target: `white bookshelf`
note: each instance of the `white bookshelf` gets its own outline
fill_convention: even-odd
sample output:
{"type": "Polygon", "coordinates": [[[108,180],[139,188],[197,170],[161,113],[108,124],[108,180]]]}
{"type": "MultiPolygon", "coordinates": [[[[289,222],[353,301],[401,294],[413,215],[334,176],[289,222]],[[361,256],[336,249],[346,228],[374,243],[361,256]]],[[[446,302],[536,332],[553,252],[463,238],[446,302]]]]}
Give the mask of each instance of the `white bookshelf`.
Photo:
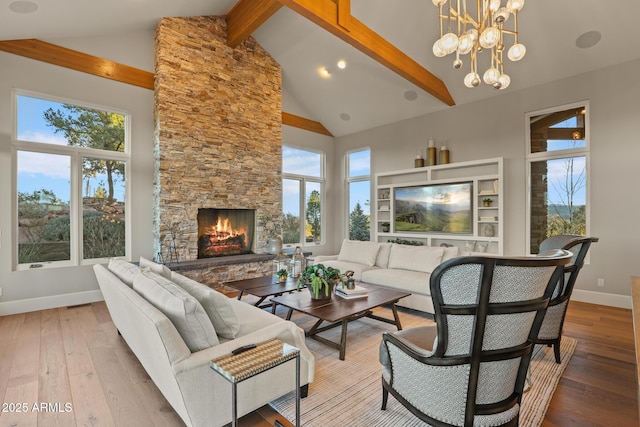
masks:
{"type": "Polygon", "coordinates": [[[459,247],[461,251],[481,252],[503,255],[504,222],[503,218],[505,202],[503,192],[503,158],[493,158],[480,160],[377,173],[375,179],[374,228],[374,240],[381,242],[398,239],[414,241],[418,241],[430,246],[453,245],[459,247]],[[472,225],[470,233],[420,232],[396,231],[394,218],[395,206],[394,194],[397,188],[436,184],[449,184],[472,181],[473,190],[472,199],[472,225]],[[482,201],[488,197],[492,200],[490,206],[484,206],[482,201]],[[385,231],[385,224],[389,224],[389,231],[385,231]]]}

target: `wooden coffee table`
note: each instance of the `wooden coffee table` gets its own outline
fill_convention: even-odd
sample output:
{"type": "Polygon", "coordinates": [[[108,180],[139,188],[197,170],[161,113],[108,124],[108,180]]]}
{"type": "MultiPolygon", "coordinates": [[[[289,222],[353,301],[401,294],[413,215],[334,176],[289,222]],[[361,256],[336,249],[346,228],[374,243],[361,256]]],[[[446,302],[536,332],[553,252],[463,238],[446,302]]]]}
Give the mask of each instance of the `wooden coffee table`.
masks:
{"type": "Polygon", "coordinates": [[[287,319],[289,321],[294,310],[318,318],[318,321],[304,334],[309,337],[339,350],[339,359],[344,361],[346,351],[348,322],[364,317],[366,317],[395,325],[399,331],[402,328],[395,304],[400,299],[411,294],[406,292],[363,283],[357,284],[368,289],[368,298],[352,299],[345,299],[333,294],[330,300],[312,300],[309,292],[305,290],[301,292],[278,296],[271,299],[274,307],[279,304],[289,308],[287,319]],[[318,335],[319,333],[338,326],[342,327],[340,343],[335,342],[318,335]],[[393,319],[384,318],[373,314],[371,309],[389,304],[393,314],[393,319]],[[329,322],[327,326],[319,327],[323,322],[329,322]]]}
{"type": "Polygon", "coordinates": [[[270,303],[262,304],[267,297],[280,295],[297,290],[297,279],[289,277],[286,282],[282,283],[271,275],[263,277],[225,282],[223,284],[239,291],[237,299],[240,300],[245,292],[251,295],[259,297],[259,299],[254,305],[261,308],[272,307],[272,313],[275,313],[275,306],[270,303]]]}

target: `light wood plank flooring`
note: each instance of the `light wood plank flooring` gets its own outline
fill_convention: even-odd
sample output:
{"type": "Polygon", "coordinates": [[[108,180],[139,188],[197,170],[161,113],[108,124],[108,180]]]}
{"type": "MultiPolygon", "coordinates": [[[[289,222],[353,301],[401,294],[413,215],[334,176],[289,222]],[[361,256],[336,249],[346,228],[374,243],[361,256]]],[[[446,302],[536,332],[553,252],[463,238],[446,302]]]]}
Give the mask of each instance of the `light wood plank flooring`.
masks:
{"type": "MultiPolygon", "coordinates": [[[[0,414],[0,426],[182,426],[182,422],[162,396],[122,339],[118,336],[104,303],[0,317],[0,393],[3,410],[0,414]]],[[[543,427],[562,426],[638,426],[637,386],[631,310],[627,310],[575,302],[570,303],[564,334],[578,339],[578,346],[557,389],[546,415],[543,427]]],[[[267,406],[242,419],[242,426],[268,426],[281,417],[267,406]]],[[[404,327],[410,327],[420,320],[420,316],[400,312],[404,327]]]]}

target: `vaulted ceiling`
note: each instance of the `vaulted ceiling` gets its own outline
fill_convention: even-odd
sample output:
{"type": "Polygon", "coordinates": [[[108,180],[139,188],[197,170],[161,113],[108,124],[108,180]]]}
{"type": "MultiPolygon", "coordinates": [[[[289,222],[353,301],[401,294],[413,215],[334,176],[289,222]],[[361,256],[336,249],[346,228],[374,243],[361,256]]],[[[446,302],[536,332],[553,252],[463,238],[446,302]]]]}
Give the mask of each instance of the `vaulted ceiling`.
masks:
{"type": "MultiPolygon", "coordinates": [[[[539,0],[526,2],[520,16],[520,41],[527,46],[527,56],[518,63],[507,62],[504,69],[512,78],[511,86],[504,91],[497,91],[484,84],[474,89],[467,89],[462,83],[468,64],[460,70],[453,70],[451,56],[440,58],[433,57],[431,47],[438,35],[437,9],[430,0],[350,0],[350,10],[354,18],[401,51],[417,64],[443,82],[456,106],[640,58],[640,46],[635,35],[635,18],[640,15],[640,1],[622,0],[614,3],[591,0],[539,0]],[[599,43],[589,48],[579,48],[576,43],[580,35],[594,30],[602,34],[599,43]]],[[[291,7],[281,7],[254,31],[253,35],[283,68],[284,110],[321,122],[335,136],[345,135],[451,107],[423,87],[385,65],[322,28],[293,9],[309,0],[282,0],[291,7]],[[330,78],[323,78],[318,71],[324,67],[329,71],[330,78]],[[342,59],[348,64],[343,71],[335,64],[342,59]]],[[[112,0],[105,2],[79,0],[33,1],[39,7],[32,14],[14,13],[8,9],[13,0],[0,0],[0,40],[35,38],[53,41],[57,38],[121,35],[130,32],[153,29],[161,17],[176,16],[226,15],[238,1],[234,0],[112,0]]],[[[254,0],[255,7],[271,3],[267,0],[254,0]]],[[[379,49],[381,44],[373,41],[372,48],[379,49]]]]}

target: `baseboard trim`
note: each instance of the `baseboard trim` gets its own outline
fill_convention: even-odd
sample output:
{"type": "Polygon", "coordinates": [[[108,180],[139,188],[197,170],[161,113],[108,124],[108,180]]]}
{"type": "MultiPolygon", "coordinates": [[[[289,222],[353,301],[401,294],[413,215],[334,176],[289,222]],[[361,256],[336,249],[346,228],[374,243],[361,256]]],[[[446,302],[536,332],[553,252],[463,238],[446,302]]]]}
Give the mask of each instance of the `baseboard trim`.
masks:
{"type": "Polygon", "coordinates": [[[572,293],[571,300],[588,303],[596,304],[628,309],[632,309],[632,298],[629,296],[590,291],[586,290],[574,289],[572,293]]]}
{"type": "Polygon", "coordinates": [[[43,297],[4,302],[0,302],[0,316],[3,316],[55,308],[80,305],[104,300],[103,296],[100,290],[82,292],[65,294],[43,297]]]}

